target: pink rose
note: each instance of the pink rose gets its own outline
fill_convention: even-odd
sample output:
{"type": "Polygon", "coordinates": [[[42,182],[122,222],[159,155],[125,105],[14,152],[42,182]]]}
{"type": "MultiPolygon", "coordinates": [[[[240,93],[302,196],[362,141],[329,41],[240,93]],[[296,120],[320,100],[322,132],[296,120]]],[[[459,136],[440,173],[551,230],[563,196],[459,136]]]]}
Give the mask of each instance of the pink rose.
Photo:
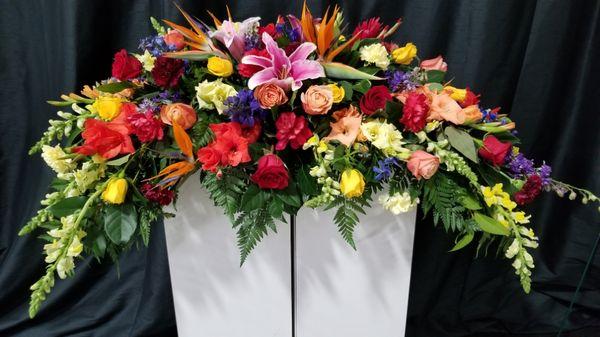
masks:
{"type": "Polygon", "coordinates": [[[447,71],[447,63],[443,61],[443,56],[439,55],[435,58],[430,59],[426,60],[423,60],[420,65],[421,68],[427,70],[437,70],[445,72],[447,71]]]}
{"type": "Polygon", "coordinates": [[[174,46],[176,50],[180,50],[185,47],[185,44],[184,37],[179,31],[175,30],[170,30],[168,33],[163,36],[163,39],[167,45],[169,45],[174,46]]]}
{"type": "Polygon", "coordinates": [[[333,104],[333,94],[332,90],[329,86],[325,85],[314,85],[309,87],[307,91],[301,94],[301,99],[304,110],[307,114],[312,115],[322,115],[327,113],[331,108],[333,104]]]}
{"type": "Polygon", "coordinates": [[[437,172],[440,162],[439,158],[426,152],[421,150],[418,150],[412,153],[407,163],[407,167],[415,177],[419,180],[422,178],[429,179],[437,172]]]}
{"type": "Polygon", "coordinates": [[[192,106],[182,103],[172,103],[174,104],[165,105],[161,108],[160,113],[160,117],[163,123],[170,125],[175,122],[184,129],[189,129],[196,123],[197,119],[197,114],[192,106]]]}

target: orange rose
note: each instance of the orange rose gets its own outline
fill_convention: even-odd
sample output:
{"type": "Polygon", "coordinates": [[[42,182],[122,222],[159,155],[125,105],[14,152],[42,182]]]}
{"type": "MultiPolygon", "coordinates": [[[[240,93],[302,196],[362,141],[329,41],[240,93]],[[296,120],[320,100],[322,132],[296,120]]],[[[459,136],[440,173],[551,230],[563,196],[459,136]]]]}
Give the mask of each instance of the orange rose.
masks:
{"type": "Polygon", "coordinates": [[[314,85],[309,87],[307,91],[301,94],[301,99],[304,110],[307,114],[312,115],[322,115],[327,113],[331,108],[333,104],[333,93],[330,87],[326,85],[314,85]]]}
{"type": "Polygon", "coordinates": [[[192,106],[186,104],[180,103],[174,103],[162,107],[160,112],[160,116],[163,123],[170,125],[175,122],[184,129],[188,129],[192,127],[195,123],[197,119],[197,115],[195,111],[192,106]]]}
{"type": "Polygon", "coordinates": [[[462,109],[462,110],[465,116],[465,123],[476,123],[480,121],[483,117],[483,115],[477,105],[471,105],[469,106],[462,109]]]}
{"type": "Polygon", "coordinates": [[[284,90],[280,87],[274,84],[262,84],[257,87],[254,91],[254,95],[257,100],[262,108],[267,109],[280,105],[285,104],[288,100],[284,90]]]}
{"type": "Polygon", "coordinates": [[[412,153],[407,163],[407,167],[412,174],[419,180],[422,178],[429,179],[437,172],[440,162],[439,158],[426,152],[421,150],[418,150],[412,153]]]}

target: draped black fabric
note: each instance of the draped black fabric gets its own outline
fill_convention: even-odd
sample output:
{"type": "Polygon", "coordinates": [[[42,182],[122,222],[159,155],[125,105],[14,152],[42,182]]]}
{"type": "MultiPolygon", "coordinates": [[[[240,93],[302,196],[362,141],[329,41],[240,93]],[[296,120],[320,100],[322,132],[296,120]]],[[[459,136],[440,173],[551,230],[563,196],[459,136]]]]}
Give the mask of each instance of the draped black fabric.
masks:
{"type": "MultiPolygon", "coordinates": [[[[135,248],[120,259],[119,269],[108,263],[101,264],[88,258],[77,264],[75,277],[59,282],[35,319],[27,318],[28,287],[43,273],[42,242],[33,236],[18,238],[16,232],[36,211],[52,174],[38,157],[27,157],[27,149],[39,138],[56,110],[43,102],[66,93],[80,90],[81,86],[109,76],[112,56],[119,48],[136,49],[139,39],[152,33],[148,16],[182,21],[171,1],[89,1],[0,0],[0,154],[1,160],[0,291],[0,336],[176,336],[175,321],[162,223],[154,226],[149,249],[135,248]]],[[[600,193],[600,127],[599,107],[600,1],[505,0],[497,1],[396,0],[392,1],[340,1],[350,27],[367,17],[378,16],[388,23],[401,16],[405,21],[395,37],[401,44],[412,40],[423,58],[445,55],[454,85],[482,93],[482,105],[489,107],[501,106],[517,122],[524,144],[521,149],[532,158],[545,159],[553,168],[555,177],[600,193]]],[[[524,295],[509,263],[491,256],[474,259],[475,246],[456,253],[447,253],[453,240],[425,218],[417,224],[408,316],[407,336],[554,336],[559,329],[600,228],[598,209],[546,195],[529,209],[541,243],[534,256],[537,262],[530,295],[524,295]]],[[[600,258],[596,255],[566,326],[571,336],[600,336],[600,258]]],[[[257,15],[272,21],[278,13],[300,13],[301,1],[249,0],[228,2],[236,19],[257,15]]],[[[223,1],[182,1],[183,8],[206,20],[205,8],[225,18],[223,1]]],[[[323,11],[330,2],[308,1],[315,14],[323,11]]]]}

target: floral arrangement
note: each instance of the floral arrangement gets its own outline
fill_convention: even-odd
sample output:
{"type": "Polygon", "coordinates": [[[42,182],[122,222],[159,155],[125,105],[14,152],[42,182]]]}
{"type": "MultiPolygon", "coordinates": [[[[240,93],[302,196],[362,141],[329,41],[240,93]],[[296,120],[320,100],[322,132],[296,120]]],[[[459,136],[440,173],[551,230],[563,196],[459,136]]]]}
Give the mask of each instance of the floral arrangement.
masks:
{"type": "Polygon", "coordinates": [[[478,239],[478,251],[486,251],[494,243],[512,264],[525,292],[529,292],[534,261],[528,250],[539,246],[530,225],[530,216],[522,209],[544,190],[589,202],[599,202],[595,194],[552,179],[550,166],[534,162],[519,151],[514,122],[498,108],[481,107],[478,95],[468,88],[456,88],[445,77],[448,68],[442,57],[420,60],[414,43],[400,46],[388,39],[402,23],[386,26],[377,18],[366,20],[352,31],[344,31],[343,16],[337,6],[317,20],[304,4],[300,19],[292,15],[281,16],[273,23],[262,25],[258,16],[236,23],[231,16],[222,21],[211,14],[212,26],[181,12],[191,27],[187,28],[164,19],[167,28],[151,18],[156,34],[142,39],[137,53],[116,52],[110,78],[48,103],[73,110],[60,113],[30,153],[39,153],[57,175],[38,213],[22,228],[20,235],[44,229],[46,274],[31,287],[30,317],[34,316],[54,284],[56,275],[62,279],[74,273],[75,259],[84,254],[116,260],[121,252],[140,241],[147,245],[154,220],[169,215],[162,209],[176,200],[178,188],[196,170],[215,205],[223,209],[235,228],[242,262],[262,238],[302,207],[335,209],[334,221],[343,239],[354,249],[353,232],[373,200],[394,214],[406,212],[420,204],[424,213],[457,238],[453,252],[478,239]]]}

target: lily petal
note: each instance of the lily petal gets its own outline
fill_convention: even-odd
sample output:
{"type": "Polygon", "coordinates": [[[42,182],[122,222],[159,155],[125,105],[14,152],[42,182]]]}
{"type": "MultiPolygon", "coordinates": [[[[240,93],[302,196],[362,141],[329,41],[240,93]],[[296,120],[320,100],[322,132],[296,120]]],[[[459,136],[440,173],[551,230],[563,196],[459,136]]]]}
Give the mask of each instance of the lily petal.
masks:
{"type": "Polygon", "coordinates": [[[244,64],[254,65],[259,66],[265,68],[272,67],[272,61],[269,59],[265,57],[253,55],[247,55],[249,56],[244,56],[241,61],[244,64]]]}
{"type": "Polygon", "coordinates": [[[249,79],[248,84],[249,89],[253,89],[259,85],[268,82],[277,78],[273,67],[269,67],[262,70],[256,73],[249,79]]]}
{"type": "Polygon", "coordinates": [[[314,43],[306,42],[298,46],[296,49],[289,57],[290,62],[294,63],[294,62],[302,60],[306,60],[309,55],[316,50],[316,46],[314,43]]]}
{"type": "Polygon", "coordinates": [[[326,76],[323,68],[319,62],[310,60],[301,60],[293,63],[292,68],[292,74],[291,74],[295,81],[300,81],[308,79],[314,79],[326,76]]]}
{"type": "Polygon", "coordinates": [[[291,67],[291,63],[288,57],[283,49],[279,48],[277,44],[270,35],[264,32],[262,36],[262,40],[266,47],[266,49],[271,56],[274,70],[277,73],[284,71],[288,72],[291,67]]]}

